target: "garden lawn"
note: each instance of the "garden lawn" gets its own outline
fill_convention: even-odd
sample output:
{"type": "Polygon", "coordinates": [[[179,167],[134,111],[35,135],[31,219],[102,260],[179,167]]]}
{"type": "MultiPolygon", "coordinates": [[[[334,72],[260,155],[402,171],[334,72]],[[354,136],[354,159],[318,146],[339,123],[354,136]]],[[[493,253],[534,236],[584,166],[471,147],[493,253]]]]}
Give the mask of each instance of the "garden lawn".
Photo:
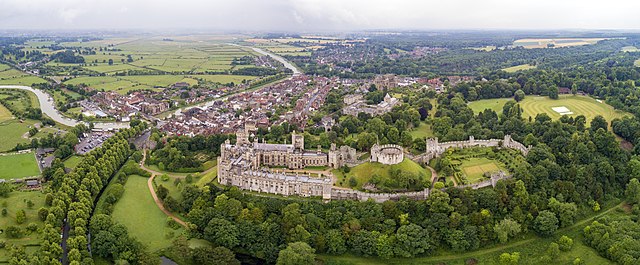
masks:
{"type": "Polygon", "coordinates": [[[182,233],[182,228],[178,230],[173,230],[166,225],[167,221],[167,216],[157,207],[147,186],[147,178],[135,175],[130,175],[125,185],[125,190],[123,195],[114,206],[112,216],[114,220],[126,226],[130,235],[134,237],[148,247],[150,251],[156,251],[170,246],[173,239],[182,233]]]}
{"type": "Polygon", "coordinates": [[[40,176],[40,171],[34,153],[30,152],[31,153],[17,154],[0,155],[0,179],[18,179],[26,177],[36,176],[40,176]]]}
{"type": "MultiPolygon", "coordinates": [[[[527,96],[519,103],[523,110],[523,118],[528,119],[529,116],[533,118],[540,113],[545,113],[553,119],[558,119],[562,116],[551,108],[556,107],[565,107],[574,113],[567,116],[574,117],[580,115],[584,115],[587,119],[588,124],[596,115],[601,115],[609,122],[616,118],[621,118],[631,114],[618,110],[616,110],[611,106],[603,102],[599,102],[590,97],[575,95],[561,95],[558,99],[554,100],[547,97],[537,96],[527,96]]],[[[500,113],[505,103],[511,99],[488,99],[484,100],[474,101],[469,103],[469,107],[476,113],[488,108],[500,113]]]]}
{"type": "Polygon", "coordinates": [[[462,171],[467,177],[470,183],[472,183],[483,180],[485,172],[495,172],[499,170],[504,170],[504,168],[495,161],[491,160],[487,158],[471,158],[463,160],[460,166],[462,171]]]}

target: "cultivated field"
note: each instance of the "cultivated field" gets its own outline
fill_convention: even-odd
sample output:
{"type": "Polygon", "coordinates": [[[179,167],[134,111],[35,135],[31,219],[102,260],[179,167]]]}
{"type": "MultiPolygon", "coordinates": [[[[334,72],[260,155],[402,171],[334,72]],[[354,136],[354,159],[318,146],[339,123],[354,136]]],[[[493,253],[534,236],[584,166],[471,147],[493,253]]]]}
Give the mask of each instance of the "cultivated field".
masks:
{"type": "MultiPolygon", "coordinates": [[[[554,119],[558,119],[562,116],[551,108],[557,107],[565,107],[574,113],[568,115],[574,117],[580,115],[584,115],[589,123],[596,115],[601,115],[609,122],[615,118],[620,118],[631,114],[617,110],[603,102],[599,102],[592,98],[585,96],[561,95],[556,101],[547,97],[535,96],[526,96],[524,100],[519,103],[524,110],[523,117],[527,120],[529,116],[533,118],[539,113],[545,113],[554,119]]],[[[491,109],[501,114],[503,106],[506,102],[513,99],[489,99],[470,102],[469,107],[473,109],[476,114],[485,109],[491,109]]]]}
{"type": "Polygon", "coordinates": [[[37,176],[40,175],[40,171],[34,153],[25,153],[23,154],[0,154],[0,179],[19,179],[25,177],[37,176]]]}
{"type": "Polygon", "coordinates": [[[130,175],[125,185],[125,190],[123,195],[114,206],[112,216],[114,220],[126,226],[131,236],[135,237],[149,248],[150,251],[155,251],[170,246],[173,239],[182,233],[182,229],[176,230],[171,229],[166,225],[167,217],[158,207],[154,201],[147,186],[147,178],[135,175],[130,175]]]}
{"type": "Polygon", "coordinates": [[[519,65],[506,68],[502,69],[503,71],[511,73],[523,70],[535,69],[536,67],[536,66],[528,64],[521,64],[523,65],[519,65]]]}
{"type": "Polygon", "coordinates": [[[559,38],[555,39],[520,39],[513,42],[513,46],[521,46],[528,49],[537,48],[546,48],[550,45],[553,47],[566,47],[586,45],[594,44],[598,42],[607,39],[605,38],[559,38]]]}

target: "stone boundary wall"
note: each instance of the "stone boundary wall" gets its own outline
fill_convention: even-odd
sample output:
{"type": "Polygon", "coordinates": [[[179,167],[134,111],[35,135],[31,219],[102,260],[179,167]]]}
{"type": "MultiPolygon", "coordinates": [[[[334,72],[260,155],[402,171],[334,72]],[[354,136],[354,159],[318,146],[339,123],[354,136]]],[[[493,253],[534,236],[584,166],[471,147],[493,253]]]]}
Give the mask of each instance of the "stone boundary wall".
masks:
{"type": "Polygon", "coordinates": [[[452,148],[488,147],[501,147],[514,149],[520,151],[523,155],[527,156],[530,146],[526,148],[523,144],[512,139],[510,135],[505,135],[503,139],[475,140],[473,136],[469,136],[469,140],[463,141],[454,141],[439,143],[437,138],[426,139],[426,152],[418,157],[422,162],[427,163],[432,159],[436,158],[443,154],[447,149],[452,148]]]}
{"type": "Polygon", "coordinates": [[[404,197],[411,199],[418,200],[423,200],[427,199],[430,193],[430,189],[425,189],[422,191],[411,192],[395,193],[369,193],[355,190],[351,190],[339,189],[333,188],[331,194],[331,199],[346,200],[350,200],[367,201],[368,199],[372,199],[376,202],[381,203],[388,200],[398,200],[404,197]]]}

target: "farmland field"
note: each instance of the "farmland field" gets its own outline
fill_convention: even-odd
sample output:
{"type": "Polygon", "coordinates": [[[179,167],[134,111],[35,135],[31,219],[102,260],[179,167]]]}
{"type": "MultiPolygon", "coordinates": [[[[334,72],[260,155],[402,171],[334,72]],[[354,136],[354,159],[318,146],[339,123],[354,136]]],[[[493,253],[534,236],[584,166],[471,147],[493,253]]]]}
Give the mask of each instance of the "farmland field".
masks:
{"type": "MultiPolygon", "coordinates": [[[[556,101],[547,97],[537,96],[527,96],[519,104],[524,109],[523,118],[528,119],[529,116],[533,118],[539,113],[545,113],[553,119],[559,119],[561,115],[552,109],[554,107],[565,107],[574,113],[568,115],[574,117],[580,115],[584,115],[589,123],[596,115],[601,115],[609,122],[615,118],[620,118],[631,114],[617,110],[603,102],[599,102],[592,98],[585,96],[561,95],[556,101]]],[[[488,108],[500,113],[505,103],[511,99],[489,99],[469,102],[469,107],[476,113],[488,108]]]]}
{"type": "Polygon", "coordinates": [[[40,171],[34,153],[30,152],[31,153],[17,154],[10,154],[0,155],[0,179],[17,179],[25,177],[37,176],[40,175],[40,171]]]}
{"type": "Polygon", "coordinates": [[[534,69],[537,67],[529,64],[521,64],[523,65],[519,65],[506,68],[502,69],[503,71],[511,73],[514,72],[524,70],[534,69]]]}
{"type": "Polygon", "coordinates": [[[606,38],[558,38],[556,39],[520,39],[513,42],[513,46],[521,46],[528,49],[537,48],[546,48],[549,43],[555,47],[565,47],[587,45],[594,44],[602,40],[606,40],[606,38]]]}
{"type": "Polygon", "coordinates": [[[30,85],[34,83],[44,83],[47,81],[37,76],[30,75],[14,69],[8,68],[8,66],[0,64],[0,84],[21,85],[30,85]]]}
{"type": "Polygon", "coordinates": [[[123,195],[114,206],[112,216],[114,220],[126,226],[130,234],[148,247],[150,251],[155,251],[170,246],[174,237],[180,234],[182,230],[173,230],[166,225],[167,217],[158,207],[154,201],[147,186],[147,178],[135,175],[130,175],[125,185],[125,190],[123,195]],[[173,234],[173,236],[167,236],[173,234]]]}
{"type": "Polygon", "coordinates": [[[633,46],[624,46],[626,47],[622,47],[621,50],[623,52],[638,52],[640,51],[637,47],[633,46]]]}

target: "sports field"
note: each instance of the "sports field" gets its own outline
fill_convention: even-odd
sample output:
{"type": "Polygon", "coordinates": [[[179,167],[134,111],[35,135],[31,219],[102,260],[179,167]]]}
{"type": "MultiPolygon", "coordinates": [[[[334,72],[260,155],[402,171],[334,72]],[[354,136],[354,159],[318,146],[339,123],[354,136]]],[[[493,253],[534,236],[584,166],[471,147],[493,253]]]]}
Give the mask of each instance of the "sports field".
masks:
{"type": "Polygon", "coordinates": [[[528,64],[521,64],[523,65],[519,65],[506,68],[502,69],[503,71],[511,73],[523,70],[535,69],[536,67],[536,66],[528,64]]]}
{"type": "Polygon", "coordinates": [[[173,230],[166,225],[167,217],[158,207],[154,201],[147,186],[147,178],[135,175],[130,175],[125,185],[125,190],[123,195],[114,206],[112,216],[114,220],[126,226],[130,235],[136,238],[148,247],[151,252],[170,246],[173,239],[182,233],[182,228],[178,230],[173,230]],[[173,233],[173,236],[166,235],[173,233]]]}
{"type": "Polygon", "coordinates": [[[22,154],[4,154],[0,155],[0,179],[17,179],[25,177],[36,176],[40,175],[40,172],[34,153],[26,153],[22,154]]]}
{"type": "MultiPolygon", "coordinates": [[[[584,115],[589,123],[596,115],[601,115],[609,122],[615,118],[620,118],[631,114],[622,111],[616,110],[611,106],[605,103],[586,96],[561,95],[556,101],[547,97],[535,96],[526,96],[524,100],[519,103],[524,112],[523,118],[534,117],[539,113],[545,113],[553,119],[559,119],[561,114],[552,108],[564,107],[574,114],[566,114],[572,117],[580,115],[584,115]]],[[[498,113],[502,113],[502,109],[506,102],[513,99],[489,99],[470,102],[469,106],[476,114],[485,109],[492,109],[498,113]]]]}
{"type": "Polygon", "coordinates": [[[496,162],[487,158],[470,158],[462,161],[460,167],[462,171],[466,176],[468,180],[472,183],[482,180],[484,176],[484,173],[488,173],[495,172],[503,168],[496,163],[496,162]]]}

